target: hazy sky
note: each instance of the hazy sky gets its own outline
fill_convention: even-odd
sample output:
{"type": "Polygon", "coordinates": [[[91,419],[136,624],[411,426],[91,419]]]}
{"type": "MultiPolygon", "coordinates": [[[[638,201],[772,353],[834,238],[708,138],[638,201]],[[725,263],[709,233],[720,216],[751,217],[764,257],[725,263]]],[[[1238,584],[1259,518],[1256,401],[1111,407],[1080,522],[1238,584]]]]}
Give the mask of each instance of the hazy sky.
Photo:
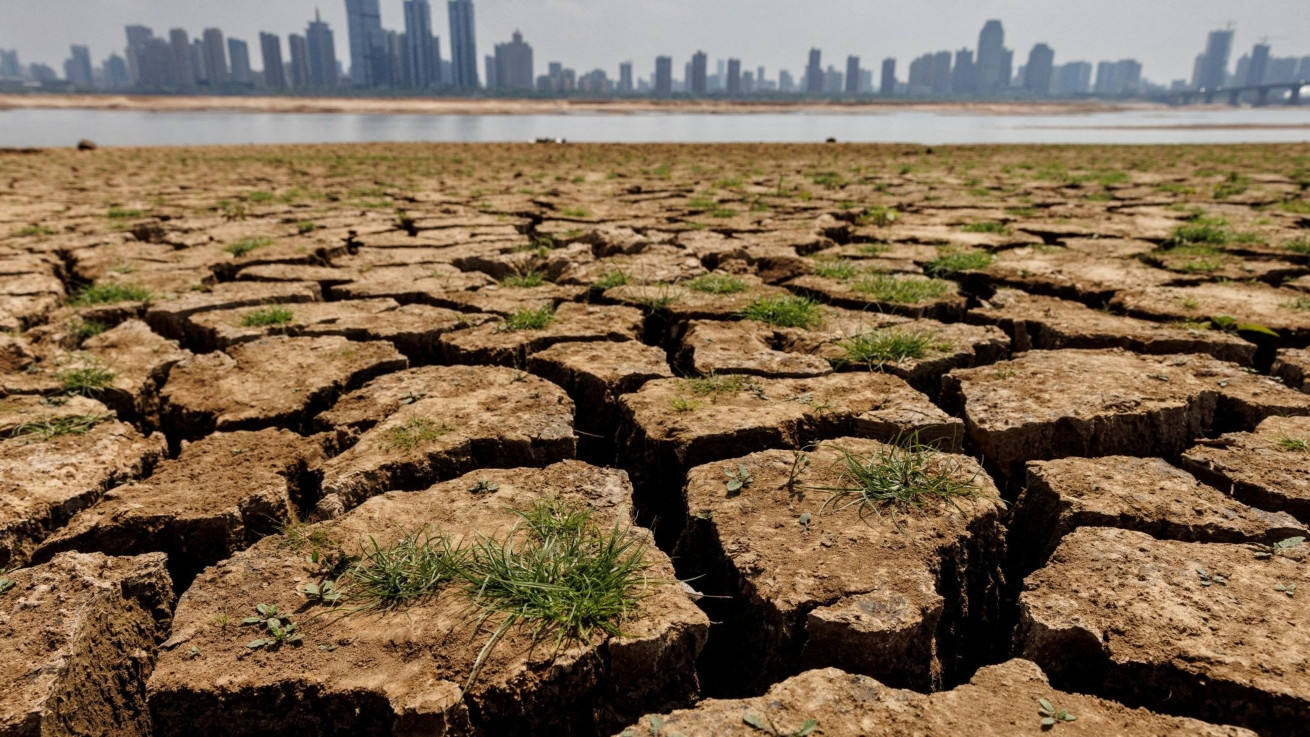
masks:
{"type": "MultiPolygon", "coordinates": [[[[1056,63],[1135,57],[1145,63],[1144,75],[1158,83],[1190,76],[1194,58],[1202,49],[1207,31],[1234,22],[1237,33],[1233,60],[1267,37],[1276,56],[1310,56],[1310,10],[1304,0],[807,0],[476,0],[479,57],[519,28],[534,47],[537,73],[543,73],[547,61],[561,61],[583,72],[600,66],[616,77],[619,61],[633,60],[637,76],[650,75],[657,54],[675,57],[675,76],[682,77],[682,63],[699,48],[713,60],[739,56],[748,70],[763,65],[772,79],[780,66],[799,74],[810,46],[824,49],[824,63],[843,67],[848,53],[862,56],[862,66],[876,69],[883,57],[899,58],[898,75],[904,80],[908,60],[925,52],[976,46],[981,25],[990,17],[1004,20],[1007,46],[1016,50],[1016,68],[1036,42],[1046,42],[1056,50],[1056,63]]],[[[157,35],[181,26],[194,35],[212,25],[251,43],[252,64],[262,66],[257,47],[258,32],[301,33],[317,6],[336,33],[338,56],[349,65],[343,0],[0,0],[0,48],[17,48],[24,63],[44,62],[61,71],[70,43],[89,44],[95,63],[125,46],[124,25],[139,23],[153,27],[157,35]]],[[[433,16],[443,58],[450,58],[445,0],[433,0],[433,16]]],[[[381,0],[384,27],[403,29],[402,0],[381,0]]]]}

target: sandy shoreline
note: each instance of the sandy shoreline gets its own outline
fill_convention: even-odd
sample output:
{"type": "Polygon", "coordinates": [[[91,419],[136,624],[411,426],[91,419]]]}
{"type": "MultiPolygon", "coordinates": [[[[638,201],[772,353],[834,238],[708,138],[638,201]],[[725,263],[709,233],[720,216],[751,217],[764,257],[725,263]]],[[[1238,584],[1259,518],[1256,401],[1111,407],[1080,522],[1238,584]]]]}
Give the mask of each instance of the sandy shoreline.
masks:
{"type": "Polygon", "coordinates": [[[789,102],[704,100],[596,99],[355,98],[351,97],[270,97],[0,94],[0,109],[72,109],[169,112],[214,111],[273,113],[419,114],[424,115],[527,115],[585,113],[627,114],[660,113],[755,114],[809,112],[832,114],[874,114],[911,111],[995,115],[1078,115],[1129,110],[1162,109],[1166,106],[1144,103],[1058,102],[1023,103],[997,102],[926,103],[914,102],[838,102],[816,101],[789,102]]]}

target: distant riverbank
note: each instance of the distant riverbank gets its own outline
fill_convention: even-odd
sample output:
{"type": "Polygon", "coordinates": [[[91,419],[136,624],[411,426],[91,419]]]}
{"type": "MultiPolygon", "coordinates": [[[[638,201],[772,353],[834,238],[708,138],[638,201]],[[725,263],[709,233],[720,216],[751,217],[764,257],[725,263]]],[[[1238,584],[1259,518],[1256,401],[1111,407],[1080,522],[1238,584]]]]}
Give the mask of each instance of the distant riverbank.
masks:
{"type": "Polygon", "coordinates": [[[229,96],[0,94],[0,109],[70,109],[163,112],[223,111],[228,112],[324,114],[518,115],[553,115],[573,113],[637,114],[662,113],[703,114],[769,114],[807,112],[830,114],[867,114],[913,112],[960,113],[978,115],[1073,115],[1168,108],[1150,103],[1064,102],[981,102],[843,101],[799,100],[794,102],[742,100],[662,100],[639,98],[569,99],[302,97],[229,96]]]}

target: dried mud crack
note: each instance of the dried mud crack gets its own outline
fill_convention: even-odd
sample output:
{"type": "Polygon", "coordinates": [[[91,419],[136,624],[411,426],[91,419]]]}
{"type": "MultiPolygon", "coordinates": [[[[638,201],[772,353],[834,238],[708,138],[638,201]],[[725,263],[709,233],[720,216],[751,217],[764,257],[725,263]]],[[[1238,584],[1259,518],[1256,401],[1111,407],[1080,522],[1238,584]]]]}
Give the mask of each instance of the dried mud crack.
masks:
{"type": "Polygon", "coordinates": [[[1310,162],[1304,146],[1088,147],[385,145],[0,153],[0,391],[0,735],[730,735],[1069,734],[1307,735],[1310,571],[1310,162]]]}

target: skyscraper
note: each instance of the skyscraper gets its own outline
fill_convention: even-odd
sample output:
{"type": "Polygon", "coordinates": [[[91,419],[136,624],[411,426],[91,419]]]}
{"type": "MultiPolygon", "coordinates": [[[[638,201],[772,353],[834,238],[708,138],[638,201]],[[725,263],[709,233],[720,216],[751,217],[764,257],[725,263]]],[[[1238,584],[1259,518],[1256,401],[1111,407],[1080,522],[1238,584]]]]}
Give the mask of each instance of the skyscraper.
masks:
{"type": "Polygon", "coordinates": [[[672,78],[673,58],[666,56],[661,56],[656,58],[654,87],[656,95],[664,97],[672,96],[672,78]]]}
{"type": "Polygon", "coordinates": [[[515,30],[511,42],[495,45],[495,84],[497,89],[516,90],[531,90],[534,82],[533,48],[523,41],[521,32],[515,30]]]}
{"type": "Polygon", "coordinates": [[[1069,96],[1087,94],[1090,90],[1092,74],[1092,65],[1087,62],[1070,62],[1058,67],[1054,73],[1052,92],[1059,96],[1069,96]]]}
{"type": "Polygon", "coordinates": [[[1247,74],[1245,80],[1239,80],[1248,85],[1258,85],[1264,82],[1268,70],[1271,46],[1262,43],[1255,46],[1251,55],[1247,74]]]}
{"type": "Polygon", "coordinates": [[[618,92],[630,92],[634,91],[633,78],[633,66],[631,61],[620,63],[618,92]]]}
{"type": "Polygon", "coordinates": [[[148,27],[137,25],[130,25],[125,28],[127,40],[126,59],[132,84],[138,84],[141,80],[141,61],[140,57],[144,52],[146,45],[153,36],[152,30],[148,27]]]}
{"type": "Polygon", "coordinates": [[[739,59],[731,58],[727,60],[726,83],[726,92],[730,95],[740,95],[743,91],[743,87],[741,67],[741,62],[739,59]]]}
{"type": "Polygon", "coordinates": [[[68,82],[78,87],[89,88],[93,85],[93,75],[89,47],[82,45],[71,45],[70,50],[70,57],[65,63],[65,76],[68,82]]]}
{"type": "Polygon", "coordinates": [[[879,93],[884,97],[890,97],[894,95],[896,91],[896,60],[893,58],[887,58],[882,63],[879,93]]]}
{"type": "Polygon", "coordinates": [[[214,87],[227,82],[229,78],[227,58],[227,51],[222,31],[217,28],[209,28],[204,30],[203,37],[205,61],[209,84],[214,87]]]}
{"type": "Polygon", "coordinates": [[[405,78],[410,87],[422,89],[434,87],[440,83],[440,58],[438,42],[432,31],[431,9],[428,0],[407,0],[404,4],[405,36],[404,42],[405,78]]]}
{"type": "Polygon", "coordinates": [[[1031,50],[1026,67],[1024,79],[1024,88],[1028,93],[1043,96],[1050,94],[1054,64],[1054,52],[1047,44],[1039,43],[1031,50]]]}
{"type": "MultiPolygon", "coordinates": [[[[692,56],[690,72],[686,81],[689,93],[696,95],[704,95],[707,91],[708,58],[705,52],[698,51],[692,56]]],[[[731,59],[728,66],[731,67],[731,59]]]]}
{"type": "Polygon", "coordinates": [[[1224,86],[1226,82],[1234,31],[1230,30],[1218,30],[1210,33],[1205,51],[1198,60],[1193,86],[1199,89],[1213,89],[1224,86]]]}
{"type": "Polygon", "coordinates": [[[305,89],[311,85],[309,54],[307,39],[303,36],[292,33],[289,37],[290,65],[290,77],[289,82],[291,87],[297,89],[305,89]]]}
{"type": "Polygon", "coordinates": [[[958,95],[967,95],[977,93],[976,68],[972,51],[966,48],[956,52],[951,84],[952,92],[958,95]]]}
{"type": "Polygon", "coordinates": [[[194,86],[197,80],[197,75],[191,60],[191,42],[187,33],[184,29],[176,28],[170,30],[169,38],[172,51],[175,72],[181,86],[187,88],[194,86]]]}
{"type": "Polygon", "coordinates": [[[1012,52],[1004,47],[1004,30],[1000,20],[988,20],[980,34],[977,57],[976,69],[978,90],[983,93],[996,93],[1009,88],[1012,69],[1012,52]]]}
{"type": "Polygon", "coordinates": [[[846,68],[844,92],[849,95],[857,94],[859,91],[860,69],[860,57],[851,55],[853,56],[848,56],[846,68]]]}
{"type": "Polygon", "coordinates": [[[244,40],[229,38],[227,42],[231,68],[230,78],[233,83],[244,85],[253,85],[253,73],[250,62],[248,45],[244,40]]]}
{"type": "Polygon", "coordinates": [[[328,24],[322,21],[317,11],[315,20],[308,25],[306,35],[309,85],[318,88],[329,88],[338,86],[338,68],[333,34],[328,24]]]}
{"type": "MultiPolygon", "coordinates": [[[[125,59],[117,54],[111,54],[105,61],[103,65],[106,79],[106,85],[108,89],[123,89],[129,87],[131,82],[125,59]]],[[[0,68],[0,76],[5,76],[3,70],[0,68]]]]}
{"type": "Polygon", "coordinates": [[[472,0],[449,0],[448,4],[453,72],[452,85],[461,91],[473,91],[479,87],[475,33],[475,18],[472,0]]]}
{"type": "Polygon", "coordinates": [[[806,69],[805,93],[818,94],[823,92],[825,77],[821,64],[821,49],[814,48],[809,51],[809,60],[806,69]]]}
{"type": "Polygon", "coordinates": [[[384,83],[390,76],[386,59],[386,38],[382,26],[378,0],[345,0],[351,63],[350,73],[353,84],[358,87],[374,87],[384,83]]]}
{"type": "Polygon", "coordinates": [[[260,32],[260,39],[261,53],[264,72],[264,84],[267,88],[278,90],[285,89],[286,82],[280,37],[275,34],[260,32]]]}

